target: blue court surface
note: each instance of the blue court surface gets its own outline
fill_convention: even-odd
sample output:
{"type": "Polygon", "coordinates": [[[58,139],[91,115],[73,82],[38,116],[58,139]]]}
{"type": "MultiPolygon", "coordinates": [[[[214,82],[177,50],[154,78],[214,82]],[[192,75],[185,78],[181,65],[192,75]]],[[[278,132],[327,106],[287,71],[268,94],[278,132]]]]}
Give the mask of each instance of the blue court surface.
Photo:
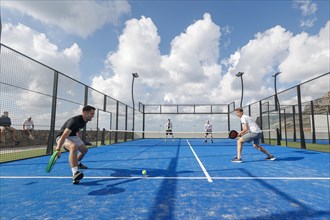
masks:
{"type": "Polygon", "coordinates": [[[266,145],[262,145],[278,159],[274,161],[265,161],[265,155],[253,148],[251,144],[245,144],[243,150],[243,163],[237,164],[229,161],[236,156],[236,142],[232,140],[224,140],[216,139],[214,144],[208,143],[204,144],[202,139],[177,139],[166,142],[162,139],[142,139],[103,147],[91,148],[82,162],[90,168],[83,171],[85,176],[78,185],[72,184],[72,175],[67,158],[69,153],[64,153],[50,173],[46,173],[45,169],[50,156],[0,164],[1,197],[0,202],[0,216],[1,220],[10,219],[143,219],[151,220],[158,219],[269,219],[330,219],[330,154],[298,149],[266,145]],[[142,170],[147,170],[147,175],[141,175],[142,170]]]}

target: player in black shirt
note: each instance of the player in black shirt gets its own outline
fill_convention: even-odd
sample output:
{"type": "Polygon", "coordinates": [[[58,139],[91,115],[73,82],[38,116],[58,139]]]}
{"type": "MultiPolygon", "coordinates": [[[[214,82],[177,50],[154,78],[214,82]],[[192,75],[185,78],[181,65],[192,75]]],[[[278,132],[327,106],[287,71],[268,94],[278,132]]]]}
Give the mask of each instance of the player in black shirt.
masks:
{"type": "Polygon", "coordinates": [[[94,116],[95,112],[95,108],[91,106],[87,105],[82,110],[82,114],[71,118],[66,121],[63,125],[58,134],[56,139],[57,145],[56,149],[58,152],[58,157],[61,157],[61,149],[62,147],[69,152],[69,162],[73,175],[73,183],[75,184],[79,183],[79,180],[83,178],[84,174],[77,169],[88,169],[80,162],[86,154],[88,150],[84,143],[79,136],[79,131],[83,129],[86,125],[88,121],[90,121],[94,116]],[[79,152],[77,156],[77,151],[79,152]]]}

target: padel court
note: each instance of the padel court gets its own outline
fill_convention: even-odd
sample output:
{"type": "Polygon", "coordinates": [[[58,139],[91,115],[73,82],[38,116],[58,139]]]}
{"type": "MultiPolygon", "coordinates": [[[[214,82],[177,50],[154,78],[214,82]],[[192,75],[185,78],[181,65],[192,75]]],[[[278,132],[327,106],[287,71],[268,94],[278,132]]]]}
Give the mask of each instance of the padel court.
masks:
{"type": "Polygon", "coordinates": [[[0,216],[1,220],[10,219],[162,219],[303,219],[330,219],[330,154],[292,148],[267,145],[262,145],[278,159],[268,162],[264,154],[253,148],[251,144],[245,144],[243,148],[243,163],[232,163],[231,159],[236,156],[236,140],[215,139],[214,143],[203,143],[204,139],[170,139],[166,142],[162,139],[141,139],[137,140],[90,149],[83,161],[89,169],[83,170],[85,177],[76,185],[72,184],[72,175],[68,162],[68,153],[63,153],[50,173],[46,173],[45,169],[50,156],[35,158],[0,164],[1,197],[0,202],[0,216]],[[142,170],[146,170],[148,174],[142,175],[142,170]]]}

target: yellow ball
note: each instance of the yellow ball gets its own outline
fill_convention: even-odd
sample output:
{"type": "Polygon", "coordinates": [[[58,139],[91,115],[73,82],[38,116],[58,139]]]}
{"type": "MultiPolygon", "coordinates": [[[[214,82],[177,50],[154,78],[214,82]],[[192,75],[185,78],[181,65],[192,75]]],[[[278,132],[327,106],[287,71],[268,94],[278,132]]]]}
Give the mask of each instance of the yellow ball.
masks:
{"type": "Polygon", "coordinates": [[[144,169],[142,172],[143,175],[146,175],[147,173],[146,169],[145,171],[144,169]]]}

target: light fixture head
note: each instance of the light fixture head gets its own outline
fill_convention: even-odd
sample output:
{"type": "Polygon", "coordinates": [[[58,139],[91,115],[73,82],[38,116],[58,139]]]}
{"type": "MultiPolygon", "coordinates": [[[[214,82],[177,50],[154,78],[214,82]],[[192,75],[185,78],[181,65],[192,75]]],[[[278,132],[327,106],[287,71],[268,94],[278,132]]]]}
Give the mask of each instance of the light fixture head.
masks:
{"type": "Polygon", "coordinates": [[[274,77],[275,77],[279,75],[280,74],[282,73],[280,72],[278,72],[273,75],[271,76],[274,77]]]}
{"type": "Polygon", "coordinates": [[[132,74],[134,78],[138,78],[139,77],[138,73],[132,73],[132,74]]]}
{"type": "Polygon", "coordinates": [[[240,77],[245,73],[243,72],[239,72],[235,75],[238,77],[240,77]]]}

